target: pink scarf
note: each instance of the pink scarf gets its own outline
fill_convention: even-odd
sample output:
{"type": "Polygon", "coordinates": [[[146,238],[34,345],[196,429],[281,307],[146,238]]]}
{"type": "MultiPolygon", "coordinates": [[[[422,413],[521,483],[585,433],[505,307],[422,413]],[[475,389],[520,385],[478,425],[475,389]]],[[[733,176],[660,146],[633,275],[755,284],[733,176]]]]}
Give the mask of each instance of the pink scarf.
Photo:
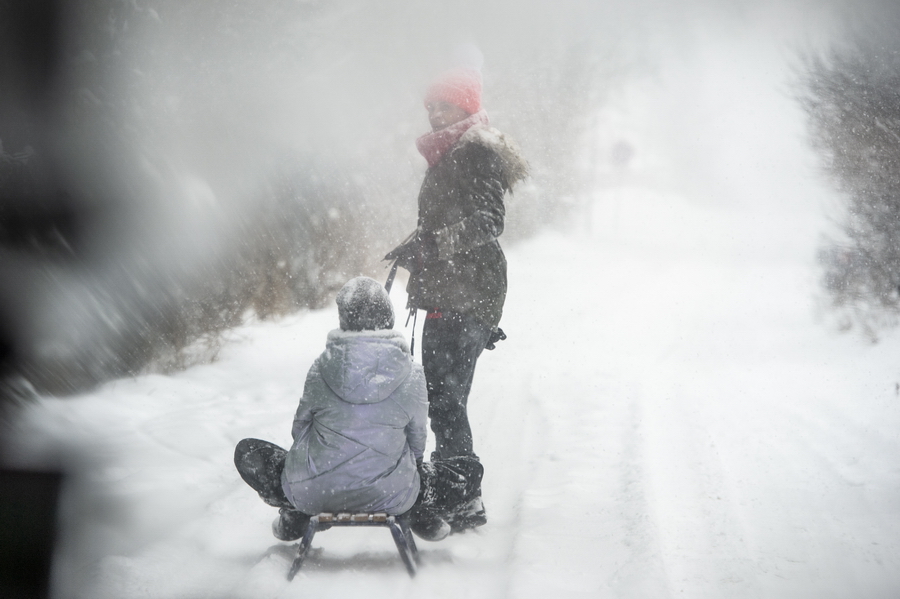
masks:
{"type": "Polygon", "coordinates": [[[490,126],[487,111],[481,110],[463,120],[442,129],[423,135],[416,140],[416,145],[419,151],[428,162],[429,167],[435,166],[449,149],[455,145],[468,129],[476,125],[490,126]]]}

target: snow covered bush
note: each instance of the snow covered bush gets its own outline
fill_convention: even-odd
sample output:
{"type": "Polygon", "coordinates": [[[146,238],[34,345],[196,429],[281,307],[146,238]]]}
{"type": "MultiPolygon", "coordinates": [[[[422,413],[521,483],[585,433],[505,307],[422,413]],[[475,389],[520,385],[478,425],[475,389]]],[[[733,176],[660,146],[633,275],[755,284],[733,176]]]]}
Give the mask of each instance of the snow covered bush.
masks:
{"type": "Polygon", "coordinates": [[[826,169],[846,198],[846,209],[841,222],[844,238],[830,241],[820,252],[819,258],[825,270],[823,282],[832,306],[840,316],[843,328],[858,327],[875,339],[878,329],[896,325],[900,307],[900,39],[896,35],[900,22],[900,4],[882,4],[878,21],[858,25],[842,44],[834,46],[827,52],[807,57],[802,71],[799,99],[809,119],[812,141],[820,154],[826,169]]]}

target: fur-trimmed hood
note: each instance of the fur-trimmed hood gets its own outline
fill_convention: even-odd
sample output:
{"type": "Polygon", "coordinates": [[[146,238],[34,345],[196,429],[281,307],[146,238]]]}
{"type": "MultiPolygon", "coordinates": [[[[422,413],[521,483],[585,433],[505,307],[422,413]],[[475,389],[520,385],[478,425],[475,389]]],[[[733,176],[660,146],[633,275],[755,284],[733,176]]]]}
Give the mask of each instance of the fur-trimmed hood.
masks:
{"type": "Polygon", "coordinates": [[[282,477],[284,493],[296,509],[306,514],[317,514],[324,511],[351,511],[384,512],[395,515],[408,511],[416,501],[421,486],[415,461],[423,456],[426,442],[427,410],[427,389],[422,365],[412,362],[405,339],[399,331],[385,330],[353,332],[336,330],[329,333],[325,351],[317,359],[308,373],[292,427],[293,444],[286,457],[282,477]]]}
{"type": "Polygon", "coordinates": [[[409,376],[412,364],[407,343],[401,333],[390,329],[385,330],[353,332],[336,329],[328,334],[325,352],[319,358],[319,370],[323,379],[335,394],[345,401],[356,404],[380,402],[393,393],[409,376]]]}
{"type": "Polygon", "coordinates": [[[495,128],[485,125],[478,124],[469,128],[462,136],[450,153],[467,144],[472,143],[479,144],[495,152],[500,157],[506,186],[512,193],[515,184],[527,178],[529,171],[529,166],[517,145],[507,136],[495,128]]]}

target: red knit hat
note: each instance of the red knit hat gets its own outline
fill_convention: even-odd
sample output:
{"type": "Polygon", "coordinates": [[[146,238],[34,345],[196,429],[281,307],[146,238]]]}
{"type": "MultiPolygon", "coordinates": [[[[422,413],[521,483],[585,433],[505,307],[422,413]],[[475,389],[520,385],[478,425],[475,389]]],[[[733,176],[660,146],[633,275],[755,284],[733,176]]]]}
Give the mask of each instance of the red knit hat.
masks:
{"type": "Polygon", "coordinates": [[[482,82],[481,74],[475,69],[463,67],[457,67],[441,74],[427,89],[424,100],[425,105],[435,102],[444,101],[459,107],[471,115],[481,110],[482,82]]]}

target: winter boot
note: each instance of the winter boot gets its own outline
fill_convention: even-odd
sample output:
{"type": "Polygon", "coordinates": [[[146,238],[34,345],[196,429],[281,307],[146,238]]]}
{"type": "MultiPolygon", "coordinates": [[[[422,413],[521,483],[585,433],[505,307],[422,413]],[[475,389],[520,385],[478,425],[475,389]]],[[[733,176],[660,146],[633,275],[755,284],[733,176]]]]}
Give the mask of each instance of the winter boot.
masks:
{"type": "Polygon", "coordinates": [[[436,473],[435,479],[432,483],[436,497],[435,505],[442,508],[443,517],[450,524],[452,532],[456,533],[486,524],[486,515],[481,496],[481,485],[484,469],[476,456],[460,456],[433,463],[436,473]]]}
{"type": "Polygon", "coordinates": [[[285,495],[281,483],[281,477],[287,452],[282,448],[272,443],[257,439],[248,438],[241,441],[237,444],[234,454],[234,463],[242,479],[257,492],[262,500],[270,506],[289,509],[293,507],[285,495]]]}
{"type": "Polygon", "coordinates": [[[447,537],[451,532],[451,527],[436,509],[419,506],[413,508],[410,512],[409,520],[410,528],[415,534],[424,540],[431,541],[440,541],[447,537]]]}
{"type": "Polygon", "coordinates": [[[285,508],[279,508],[279,516],[272,522],[272,531],[274,536],[281,541],[293,541],[301,538],[304,534],[309,524],[310,518],[311,517],[297,510],[285,508]]]}
{"type": "Polygon", "coordinates": [[[486,514],[482,499],[480,495],[456,508],[447,515],[447,519],[453,534],[484,525],[487,521],[486,514]]]}

